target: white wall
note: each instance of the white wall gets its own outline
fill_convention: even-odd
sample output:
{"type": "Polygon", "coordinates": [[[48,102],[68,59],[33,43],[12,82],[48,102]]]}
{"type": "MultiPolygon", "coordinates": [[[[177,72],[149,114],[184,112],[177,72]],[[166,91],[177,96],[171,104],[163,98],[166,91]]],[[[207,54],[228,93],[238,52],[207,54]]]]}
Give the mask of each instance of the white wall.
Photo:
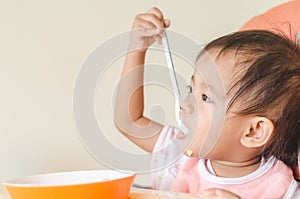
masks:
{"type": "MultiPolygon", "coordinates": [[[[256,0],[249,1],[233,0],[222,1],[218,0],[205,1],[201,0],[180,1],[112,0],[76,1],[64,0],[40,1],[36,0],[20,1],[0,1],[0,68],[0,92],[0,180],[21,176],[48,172],[106,168],[91,157],[81,144],[76,131],[73,115],[72,104],[72,99],[74,84],[82,63],[92,50],[109,38],[130,29],[134,16],[149,9],[153,6],[159,7],[172,22],[171,30],[185,34],[201,44],[205,43],[216,37],[236,30],[249,19],[253,16],[263,12],[272,7],[287,0],[270,0],[266,1],[256,0]]],[[[109,122],[108,127],[115,134],[111,137],[117,144],[137,150],[127,141],[118,135],[113,126],[109,122]]],[[[119,75],[122,63],[120,60],[119,67],[114,69],[109,83],[103,87],[118,83],[116,80],[119,75]]],[[[137,181],[145,184],[149,183],[147,176],[140,176],[137,181]]],[[[102,112],[96,113],[101,116],[102,112]]]]}

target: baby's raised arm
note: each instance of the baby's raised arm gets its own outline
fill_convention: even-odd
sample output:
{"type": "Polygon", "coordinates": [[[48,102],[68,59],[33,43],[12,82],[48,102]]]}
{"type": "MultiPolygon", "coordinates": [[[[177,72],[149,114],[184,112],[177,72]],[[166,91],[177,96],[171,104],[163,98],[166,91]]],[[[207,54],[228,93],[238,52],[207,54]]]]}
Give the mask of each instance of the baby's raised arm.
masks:
{"type": "Polygon", "coordinates": [[[144,116],[144,95],[143,88],[144,64],[146,52],[149,46],[151,46],[155,41],[161,44],[161,40],[165,27],[169,27],[170,23],[167,19],[165,21],[162,13],[158,8],[153,8],[146,13],[137,15],[134,21],[131,33],[129,48],[119,84],[118,87],[115,106],[115,112],[114,119],[116,127],[129,139],[140,147],[149,152],[152,152],[153,148],[163,126],[144,116]]]}

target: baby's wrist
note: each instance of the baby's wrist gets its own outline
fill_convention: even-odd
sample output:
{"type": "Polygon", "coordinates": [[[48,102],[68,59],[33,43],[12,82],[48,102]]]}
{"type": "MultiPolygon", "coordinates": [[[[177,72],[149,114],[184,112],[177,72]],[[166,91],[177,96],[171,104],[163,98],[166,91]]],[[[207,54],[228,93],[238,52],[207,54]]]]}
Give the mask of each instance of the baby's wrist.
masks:
{"type": "Polygon", "coordinates": [[[129,47],[127,52],[129,52],[127,54],[135,55],[140,56],[145,56],[147,49],[148,48],[131,48],[129,47]]]}

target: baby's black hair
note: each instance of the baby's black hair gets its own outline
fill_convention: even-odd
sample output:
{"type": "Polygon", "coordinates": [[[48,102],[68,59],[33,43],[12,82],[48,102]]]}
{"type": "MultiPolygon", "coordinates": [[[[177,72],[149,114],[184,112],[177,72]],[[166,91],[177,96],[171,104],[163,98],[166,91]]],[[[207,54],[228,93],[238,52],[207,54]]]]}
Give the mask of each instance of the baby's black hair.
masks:
{"type": "Polygon", "coordinates": [[[274,156],[287,164],[296,173],[295,168],[298,163],[298,156],[300,133],[300,49],[296,42],[290,40],[286,37],[263,30],[252,30],[246,31],[236,32],[219,38],[206,45],[205,51],[218,50],[218,56],[226,56],[226,54],[235,55],[237,73],[236,80],[232,85],[227,94],[231,94],[233,96],[227,107],[227,112],[238,102],[242,109],[236,114],[245,115],[253,115],[267,117],[274,123],[274,131],[270,140],[263,149],[262,154],[265,158],[274,156]]]}

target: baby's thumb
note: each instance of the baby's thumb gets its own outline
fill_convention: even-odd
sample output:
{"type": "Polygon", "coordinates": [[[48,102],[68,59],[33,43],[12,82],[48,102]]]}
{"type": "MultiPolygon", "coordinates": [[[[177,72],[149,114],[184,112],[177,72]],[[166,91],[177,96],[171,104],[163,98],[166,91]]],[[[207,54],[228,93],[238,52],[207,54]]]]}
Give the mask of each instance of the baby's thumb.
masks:
{"type": "Polygon", "coordinates": [[[171,23],[169,19],[164,19],[164,24],[165,28],[171,27],[170,26],[171,23]]]}

